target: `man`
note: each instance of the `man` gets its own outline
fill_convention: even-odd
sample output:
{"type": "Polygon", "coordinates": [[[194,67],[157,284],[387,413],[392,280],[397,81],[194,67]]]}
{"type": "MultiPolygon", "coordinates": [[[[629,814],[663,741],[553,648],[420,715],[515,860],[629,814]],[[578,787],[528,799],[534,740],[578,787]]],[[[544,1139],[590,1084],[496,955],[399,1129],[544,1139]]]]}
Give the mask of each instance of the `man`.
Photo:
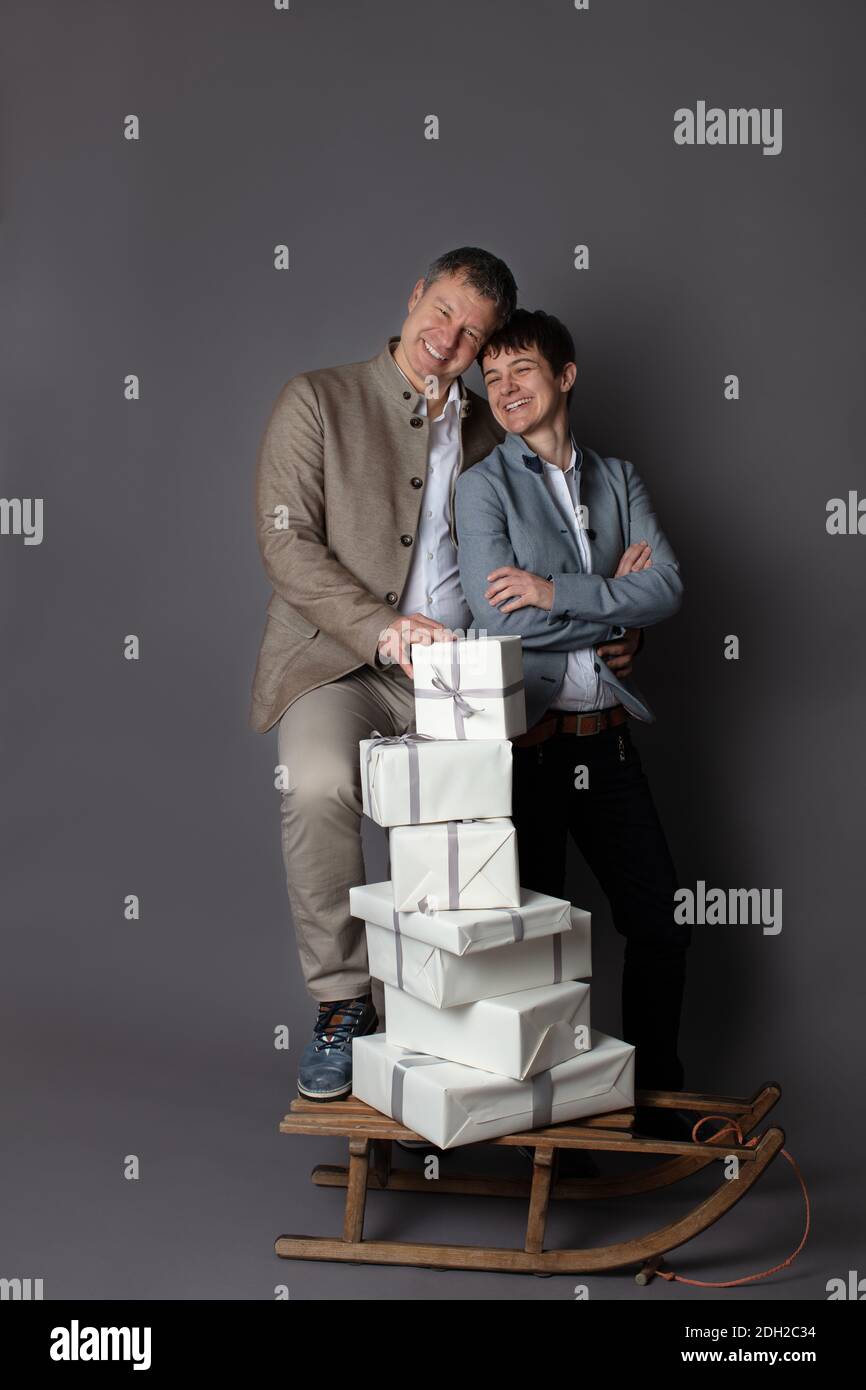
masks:
{"type": "Polygon", "coordinates": [[[507,320],[516,302],[516,284],[506,264],[486,251],[464,247],[438,258],[413,288],[401,333],[370,361],[304,373],[286,383],[276,401],[259,452],[257,483],[258,536],[265,567],[273,589],[253,687],[250,723],[260,733],[278,725],[279,763],[287,768],[287,789],[281,793],[282,844],[292,916],[307,990],[319,1006],[313,1033],[300,1061],[298,1089],[303,1096],[330,1102],[350,1093],[352,1039],[377,1029],[381,984],[373,1000],[363,925],[348,912],[349,888],[365,881],[362,847],[359,741],[377,730],[389,736],[415,728],[410,643],[446,639],[472,621],[460,590],[453,521],[453,495],[457,475],[484,457],[503,436],[484,401],[464,386],[462,376],[493,331],[507,320]]]}
{"type": "MultiPolygon", "coordinates": [[[[676,557],[659,524],[643,482],[632,464],[576,447],[569,426],[568,405],[576,375],[574,344],[566,327],[550,315],[519,310],[486,344],[479,359],[492,412],[506,435],[489,456],[457,481],[456,506],[461,580],[477,626],[493,634],[520,634],[523,643],[528,732],[514,739],[514,810],[522,885],[562,897],[568,834],[575,840],[610,901],[615,927],[626,939],[622,993],[623,1037],[636,1046],[636,1085],[641,1088],[682,1090],[683,1070],[677,1049],[690,927],[674,924],[675,868],[628,725],[628,715],[652,722],[652,711],[621,665],[617,672],[592,647],[623,636],[624,626],[643,628],[671,616],[681,606],[682,582],[676,557]]],[[[665,1137],[689,1137],[678,1114],[637,1107],[637,1128],[665,1137]]]]}

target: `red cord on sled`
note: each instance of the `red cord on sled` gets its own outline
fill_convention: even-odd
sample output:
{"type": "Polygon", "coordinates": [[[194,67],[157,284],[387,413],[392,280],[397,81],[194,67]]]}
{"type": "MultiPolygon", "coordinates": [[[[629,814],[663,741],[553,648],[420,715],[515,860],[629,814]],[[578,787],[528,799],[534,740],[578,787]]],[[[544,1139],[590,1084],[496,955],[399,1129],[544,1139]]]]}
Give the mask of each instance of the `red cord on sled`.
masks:
{"type": "MultiPolygon", "coordinates": [[[[804,1246],[810,1230],[811,1219],[809,1198],[805,1182],[800,1169],[794,1158],[786,1149],[782,1148],[781,1152],[794,1169],[803,1192],[806,1211],[806,1221],[803,1235],[796,1249],[785,1260],[769,1269],[728,1281],[705,1281],[687,1278],[672,1271],[658,1268],[654,1271],[657,1277],[699,1287],[728,1288],[764,1278],[792,1264],[804,1246]]],[[[724,1116],[707,1114],[697,1121],[693,1127],[691,1136],[693,1141],[697,1143],[697,1132],[702,1124],[709,1119],[722,1120],[723,1128],[715,1132],[712,1138],[716,1139],[730,1130],[736,1133],[738,1144],[743,1147],[755,1147],[758,1142],[757,1136],[744,1143],[742,1132],[738,1123],[724,1116]]]]}

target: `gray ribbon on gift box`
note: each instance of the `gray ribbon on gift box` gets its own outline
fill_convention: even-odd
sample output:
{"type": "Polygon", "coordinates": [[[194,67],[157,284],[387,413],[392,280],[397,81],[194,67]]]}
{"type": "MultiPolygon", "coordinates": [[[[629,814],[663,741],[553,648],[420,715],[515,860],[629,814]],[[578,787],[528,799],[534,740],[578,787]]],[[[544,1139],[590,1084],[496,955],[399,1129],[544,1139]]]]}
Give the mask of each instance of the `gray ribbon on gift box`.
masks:
{"type": "Polygon", "coordinates": [[[552,1080],[549,1071],[542,1071],[532,1078],[531,1119],[531,1128],[543,1127],[549,1125],[552,1119],[553,1088],[552,1080]]]}
{"type": "Polygon", "coordinates": [[[411,1067],[422,1065],[434,1065],[443,1064],[443,1059],[425,1054],[414,1054],[402,1058],[395,1062],[391,1079],[390,1116],[399,1123],[403,1123],[403,1095],[406,1070],[411,1067]]]}
{"type": "Polygon", "coordinates": [[[432,666],[433,674],[432,680],[433,690],[415,689],[415,698],[452,699],[455,730],[455,736],[459,739],[466,739],[465,719],[471,717],[477,712],[483,712],[484,707],[471,706],[465,697],[469,695],[476,697],[499,697],[504,699],[524,689],[524,683],[522,679],[508,686],[496,688],[470,688],[461,690],[460,685],[461,674],[458,645],[455,641],[451,646],[451,682],[447,680],[435,665],[432,666]]]}
{"type": "MultiPolygon", "coordinates": [[[[393,909],[392,914],[395,950],[395,964],[396,984],[398,988],[403,988],[403,957],[402,934],[400,926],[398,910],[393,909]]],[[[558,933],[551,936],[553,959],[553,983],[562,983],[562,935],[558,933]]],[[[515,910],[506,909],[512,923],[514,943],[524,939],[524,927],[522,915],[515,910]]],[[[427,899],[423,898],[419,903],[419,910],[427,913],[427,899]]]]}
{"type": "Polygon", "coordinates": [[[402,989],[403,985],[403,958],[402,937],[399,922],[399,914],[396,908],[393,912],[393,925],[395,936],[395,952],[396,984],[398,988],[402,989]]]}
{"type": "Polygon", "coordinates": [[[459,908],[460,898],[459,865],[458,859],[459,849],[459,837],[457,821],[447,821],[447,828],[448,891],[448,909],[453,910],[459,908]]]}
{"type": "MultiPolygon", "coordinates": [[[[511,921],[513,937],[514,942],[523,941],[525,932],[523,917],[519,911],[511,909],[501,909],[508,914],[511,921]]],[[[432,915],[427,895],[418,901],[418,910],[427,915],[432,915]]],[[[554,944],[554,960],[556,965],[557,958],[560,963],[557,968],[561,971],[561,943],[558,947],[554,944]]],[[[458,910],[457,904],[449,901],[449,906],[447,910],[458,910]]],[[[455,876],[457,869],[457,865],[455,856],[455,876]]],[[[554,983],[559,980],[559,975],[554,983]]]]}
{"type": "Polygon", "coordinates": [[[513,931],[513,940],[517,942],[524,939],[524,925],[522,916],[518,911],[510,909],[506,909],[511,919],[513,931]]]}
{"type": "MultiPolygon", "coordinates": [[[[403,989],[403,938],[400,932],[400,915],[396,908],[392,911],[393,921],[393,953],[395,957],[396,974],[399,990],[403,989]]],[[[549,939],[553,949],[553,984],[562,984],[563,970],[563,934],[558,932],[549,939]]],[[[502,908],[512,920],[513,941],[524,941],[523,917],[512,908],[502,908]]],[[[418,905],[418,912],[427,913],[427,898],[422,898],[418,905]]]]}
{"type": "MultiPolygon", "coordinates": [[[[448,893],[447,910],[458,910],[460,906],[459,858],[459,844],[458,821],[447,821],[447,863],[448,893]]],[[[418,903],[418,910],[429,916],[429,899],[426,894],[418,903]]]]}
{"type": "Polygon", "coordinates": [[[398,736],[382,736],[378,730],[372,730],[373,736],[367,746],[364,771],[368,805],[372,811],[373,803],[371,773],[371,760],[374,749],[381,746],[402,745],[406,747],[409,761],[409,798],[410,824],[417,824],[420,820],[420,781],[419,760],[417,744],[422,741],[436,741],[431,735],[408,733],[398,736]]]}
{"type": "MultiPolygon", "coordinates": [[[[403,1101],[405,1077],[408,1069],[415,1066],[449,1064],[443,1059],[426,1054],[412,1054],[396,1060],[393,1068],[391,1080],[390,1117],[399,1123],[403,1124],[403,1101]]],[[[552,1120],[553,1086],[549,1071],[543,1071],[531,1079],[531,1129],[548,1126],[552,1120]]]]}
{"type": "MultiPolygon", "coordinates": [[[[562,979],[562,933],[557,933],[551,936],[553,956],[553,966],[554,976],[553,983],[560,983],[562,979]]],[[[524,940],[524,922],[521,914],[515,910],[506,909],[512,921],[513,931],[513,940],[516,942],[524,940]]]]}
{"type": "MultiPolygon", "coordinates": [[[[553,983],[560,983],[562,979],[562,935],[558,933],[551,936],[553,956],[553,970],[554,976],[553,983]]],[[[524,925],[522,915],[515,910],[507,909],[512,922],[514,943],[524,940],[524,925]]]]}
{"type": "Polygon", "coordinates": [[[560,983],[562,980],[562,935],[558,933],[552,936],[553,949],[554,983],[560,983]]]}

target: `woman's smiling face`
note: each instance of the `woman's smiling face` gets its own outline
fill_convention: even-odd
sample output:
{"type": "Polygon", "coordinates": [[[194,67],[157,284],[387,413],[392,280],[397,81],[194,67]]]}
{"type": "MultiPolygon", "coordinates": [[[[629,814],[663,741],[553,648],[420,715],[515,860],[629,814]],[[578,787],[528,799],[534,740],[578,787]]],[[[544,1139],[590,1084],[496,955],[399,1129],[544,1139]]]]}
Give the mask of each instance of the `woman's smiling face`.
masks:
{"type": "Polygon", "coordinates": [[[496,354],[482,354],[481,367],[491,409],[497,421],[505,430],[525,436],[551,424],[559,412],[576,375],[576,367],[569,362],[557,378],[547,360],[534,346],[504,348],[496,354]]]}

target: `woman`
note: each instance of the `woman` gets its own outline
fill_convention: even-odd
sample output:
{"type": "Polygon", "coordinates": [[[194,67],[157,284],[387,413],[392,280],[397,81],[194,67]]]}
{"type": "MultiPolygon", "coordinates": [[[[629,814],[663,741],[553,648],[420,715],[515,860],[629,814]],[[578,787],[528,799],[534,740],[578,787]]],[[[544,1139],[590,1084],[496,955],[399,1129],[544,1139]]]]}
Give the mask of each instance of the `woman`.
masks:
{"type": "MultiPolygon", "coordinates": [[[[576,447],[569,427],[568,404],[576,374],[573,340],[564,325],[548,314],[519,310],[486,344],[479,359],[493,414],[507,434],[503,444],[459,478],[455,494],[461,582],[478,630],[493,635],[516,634],[522,637],[528,732],[514,740],[514,816],[523,886],[563,897],[567,839],[571,834],[608,897],[616,929],[625,937],[622,1037],[636,1046],[636,1087],[682,1090],[684,1075],[677,1048],[690,927],[674,922],[675,868],[629,728],[628,715],[652,722],[652,709],[628,677],[633,630],[659,622],[678,611],[683,593],[679,565],[653,511],[647,491],[633,464],[576,447]],[[596,647],[613,642],[622,657],[608,665],[596,647]]],[[[636,1124],[643,1132],[688,1137],[677,1113],[638,1108],[636,1124]]]]}

